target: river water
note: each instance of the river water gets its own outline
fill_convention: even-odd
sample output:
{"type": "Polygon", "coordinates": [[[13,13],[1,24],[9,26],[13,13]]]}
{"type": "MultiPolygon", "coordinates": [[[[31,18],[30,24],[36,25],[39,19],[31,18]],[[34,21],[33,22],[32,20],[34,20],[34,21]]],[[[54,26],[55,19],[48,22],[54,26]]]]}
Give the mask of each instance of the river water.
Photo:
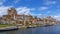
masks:
{"type": "Polygon", "coordinates": [[[54,26],[42,27],[30,28],[21,29],[17,30],[7,31],[2,32],[4,31],[0,32],[0,34],[60,34],[60,26],[58,25],[56,26],[54,26]]]}

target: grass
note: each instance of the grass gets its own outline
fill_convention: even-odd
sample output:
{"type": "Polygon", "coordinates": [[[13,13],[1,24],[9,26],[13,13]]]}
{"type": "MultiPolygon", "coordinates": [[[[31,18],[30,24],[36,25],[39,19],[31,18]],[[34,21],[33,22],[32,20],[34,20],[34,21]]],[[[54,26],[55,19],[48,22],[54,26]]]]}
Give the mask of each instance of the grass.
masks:
{"type": "Polygon", "coordinates": [[[12,24],[0,24],[0,28],[2,28],[12,26],[16,26],[12,24]]]}

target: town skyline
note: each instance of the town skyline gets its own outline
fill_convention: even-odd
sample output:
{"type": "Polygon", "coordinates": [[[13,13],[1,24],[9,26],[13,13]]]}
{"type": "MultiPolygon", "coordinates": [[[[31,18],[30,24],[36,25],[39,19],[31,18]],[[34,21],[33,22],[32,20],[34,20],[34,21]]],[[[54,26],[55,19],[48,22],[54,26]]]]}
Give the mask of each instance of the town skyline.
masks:
{"type": "Polygon", "coordinates": [[[12,7],[16,9],[18,14],[22,14],[20,13],[25,14],[29,14],[30,12],[31,15],[41,17],[41,15],[47,16],[51,16],[55,18],[56,19],[60,20],[60,14],[59,16],[60,12],[59,14],[60,10],[60,7],[59,9],[60,5],[59,2],[60,4],[60,0],[8,0],[10,1],[6,0],[0,0],[0,16],[7,14],[7,10],[12,7]]]}

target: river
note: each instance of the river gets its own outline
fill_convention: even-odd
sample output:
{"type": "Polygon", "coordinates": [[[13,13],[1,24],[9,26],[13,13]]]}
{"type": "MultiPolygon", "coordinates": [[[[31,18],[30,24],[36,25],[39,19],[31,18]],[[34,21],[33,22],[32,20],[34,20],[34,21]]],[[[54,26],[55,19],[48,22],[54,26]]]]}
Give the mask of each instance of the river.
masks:
{"type": "Polygon", "coordinates": [[[17,30],[8,31],[4,31],[0,32],[0,34],[60,34],[60,26],[58,25],[56,26],[54,26],[42,27],[30,28],[21,29],[17,30]]]}

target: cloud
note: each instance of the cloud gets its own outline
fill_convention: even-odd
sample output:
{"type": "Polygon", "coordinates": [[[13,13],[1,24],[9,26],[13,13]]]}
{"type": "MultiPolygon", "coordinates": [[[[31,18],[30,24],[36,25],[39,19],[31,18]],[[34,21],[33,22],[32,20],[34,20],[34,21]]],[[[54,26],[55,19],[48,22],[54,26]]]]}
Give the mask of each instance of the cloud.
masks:
{"type": "Polygon", "coordinates": [[[60,15],[56,15],[52,17],[56,19],[59,20],[60,20],[60,15]]]}
{"type": "Polygon", "coordinates": [[[47,7],[40,7],[39,10],[47,10],[49,8],[47,7]]]}
{"type": "Polygon", "coordinates": [[[28,14],[30,11],[30,9],[26,7],[18,7],[20,8],[16,8],[18,12],[18,14],[28,14]]]}
{"type": "MultiPolygon", "coordinates": [[[[19,7],[17,8],[16,9],[17,13],[20,14],[24,14],[27,15],[32,13],[30,12],[36,9],[32,8],[24,7],[19,7]]],[[[0,6],[0,16],[6,15],[7,14],[7,10],[13,6],[0,6]]]]}
{"type": "Polygon", "coordinates": [[[57,3],[54,1],[49,1],[45,3],[47,4],[45,5],[49,5],[57,3]]]}
{"type": "Polygon", "coordinates": [[[7,0],[0,0],[0,6],[4,4],[3,3],[7,0]]]}
{"type": "Polygon", "coordinates": [[[21,1],[22,0],[14,0],[13,3],[15,4],[21,1]]]}
{"type": "Polygon", "coordinates": [[[0,16],[2,16],[6,14],[7,14],[7,10],[12,6],[5,7],[7,6],[0,6],[0,16]]]}
{"type": "Polygon", "coordinates": [[[47,16],[44,14],[40,14],[42,13],[36,14],[32,13],[31,15],[33,16],[37,16],[39,18],[45,18],[47,16]]]}
{"type": "Polygon", "coordinates": [[[52,12],[51,11],[47,11],[48,14],[52,12]]]}
{"type": "Polygon", "coordinates": [[[49,0],[45,0],[44,3],[46,5],[52,5],[56,4],[56,1],[49,0]]]}
{"type": "Polygon", "coordinates": [[[21,0],[10,0],[12,1],[6,0],[8,1],[8,5],[9,3],[12,7],[13,6],[18,3],[20,3],[21,0]]]}
{"type": "Polygon", "coordinates": [[[26,14],[26,15],[30,14],[32,13],[30,12],[35,10],[35,8],[31,8],[25,7],[20,7],[15,9],[17,10],[18,14],[26,14]]]}
{"type": "Polygon", "coordinates": [[[30,8],[31,11],[35,11],[37,9],[35,8],[30,8]]]}
{"type": "Polygon", "coordinates": [[[0,2],[0,6],[4,3],[0,2]]]}

